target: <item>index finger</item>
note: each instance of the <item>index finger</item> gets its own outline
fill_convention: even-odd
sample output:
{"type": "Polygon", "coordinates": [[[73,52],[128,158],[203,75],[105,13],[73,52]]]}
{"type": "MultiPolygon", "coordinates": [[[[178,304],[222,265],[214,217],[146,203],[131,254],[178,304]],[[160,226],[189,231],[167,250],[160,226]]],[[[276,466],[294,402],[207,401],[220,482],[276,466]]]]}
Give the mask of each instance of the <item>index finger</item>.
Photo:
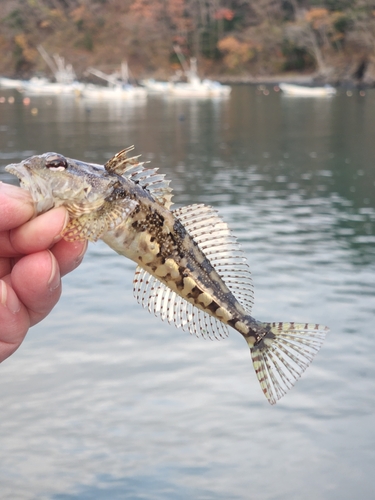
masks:
{"type": "Polygon", "coordinates": [[[19,226],[23,224],[33,217],[35,214],[34,204],[30,195],[27,191],[15,186],[1,182],[0,183],[0,231],[6,231],[19,226]]]}

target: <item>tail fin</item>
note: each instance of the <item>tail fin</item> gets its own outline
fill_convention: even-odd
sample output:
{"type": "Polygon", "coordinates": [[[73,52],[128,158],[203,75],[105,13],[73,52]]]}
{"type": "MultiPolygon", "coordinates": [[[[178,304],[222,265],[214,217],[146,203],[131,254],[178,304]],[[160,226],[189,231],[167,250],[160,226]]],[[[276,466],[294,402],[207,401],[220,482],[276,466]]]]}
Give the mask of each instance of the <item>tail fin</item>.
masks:
{"type": "Polygon", "coordinates": [[[275,404],[295,383],[309,365],[322,345],[329,328],[317,324],[281,323],[267,323],[262,325],[270,331],[266,334],[261,343],[251,348],[251,354],[255,371],[262,389],[270,404],[275,404]]]}

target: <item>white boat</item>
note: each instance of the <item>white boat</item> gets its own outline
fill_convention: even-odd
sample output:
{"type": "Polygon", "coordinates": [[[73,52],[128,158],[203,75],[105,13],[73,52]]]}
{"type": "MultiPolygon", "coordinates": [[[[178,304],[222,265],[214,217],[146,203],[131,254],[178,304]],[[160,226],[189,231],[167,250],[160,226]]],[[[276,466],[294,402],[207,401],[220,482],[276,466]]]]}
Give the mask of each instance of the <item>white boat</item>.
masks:
{"type": "Polygon", "coordinates": [[[49,79],[42,77],[34,77],[29,80],[24,82],[22,90],[27,94],[58,95],[79,94],[83,88],[83,84],[77,81],[75,72],[71,64],[65,64],[64,58],[56,54],[51,58],[42,46],[38,46],[38,50],[47,64],[50,68],[54,75],[55,82],[51,82],[49,79]]]}
{"type": "Polygon", "coordinates": [[[178,97],[227,97],[231,92],[231,87],[212,80],[207,79],[201,80],[197,74],[196,59],[192,58],[190,62],[190,69],[187,75],[187,82],[174,82],[169,89],[170,95],[178,97]]]}
{"type": "Polygon", "coordinates": [[[336,90],[333,86],[328,85],[321,87],[309,87],[300,85],[284,83],[280,83],[279,87],[284,94],[289,96],[304,97],[327,97],[332,96],[336,94],[336,90]]]}
{"type": "Polygon", "coordinates": [[[194,80],[192,79],[188,82],[159,82],[151,80],[144,80],[142,83],[149,93],[177,97],[201,97],[205,98],[212,97],[221,97],[228,96],[231,91],[231,87],[223,85],[218,82],[210,80],[194,80]]]}
{"type": "Polygon", "coordinates": [[[145,99],[147,96],[147,90],[143,88],[130,85],[124,85],[108,86],[108,87],[91,84],[87,84],[89,85],[85,85],[81,93],[83,98],[98,100],[118,100],[145,99]]]}
{"type": "Polygon", "coordinates": [[[82,91],[84,86],[82,83],[75,81],[68,83],[56,82],[52,82],[46,78],[42,77],[34,77],[29,80],[24,82],[22,87],[22,91],[26,94],[47,95],[67,95],[72,94],[79,95],[82,91]]]}
{"type": "Polygon", "coordinates": [[[118,100],[139,99],[143,99],[147,97],[147,91],[145,88],[135,85],[130,84],[129,71],[127,63],[123,61],[120,72],[116,72],[108,75],[101,71],[94,68],[88,68],[88,72],[107,82],[108,86],[103,86],[91,84],[85,85],[82,91],[82,96],[85,98],[100,100],[118,100]]]}
{"type": "Polygon", "coordinates": [[[173,82],[167,81],[158,81],[154,79],[146,79],[141,82],[144,87],[149,93],[160,94],[168,94],[170,90],[173,85],[173,82]]]}
{"type": "Polygon", "coordinates": [[[0,77],[0,87],[4,88],[13,89],[22,89],[24,84],[24,80],[15,79],[4,77],[0,77]]]}
{"type": "Polygon", "coordinates": [[[190,67],[186,62],[179,47],[175,46],[174,48],[182,66],[183,70],[176,73],[175,77],[170,82],[160,82],[153,80],[145,80],[143,83],[149,92],[177,97],[198,98],[210,98],[230,96],[231,91],[231,87],[212,80],[207,79],[201,80],[198,75],[196,58],[190,58],[190,67]],[[187,81],[177,81],[183,74],[187,81]]]}

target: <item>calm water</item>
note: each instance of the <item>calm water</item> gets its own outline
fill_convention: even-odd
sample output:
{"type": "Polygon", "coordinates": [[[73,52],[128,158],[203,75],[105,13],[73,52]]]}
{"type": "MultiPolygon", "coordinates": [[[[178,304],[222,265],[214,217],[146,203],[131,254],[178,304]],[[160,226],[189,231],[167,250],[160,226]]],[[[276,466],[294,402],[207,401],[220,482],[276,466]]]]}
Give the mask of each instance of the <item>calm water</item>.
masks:
{"type": "Polygon", "coordinates": [[[364,97],[339,95],[331,100],[291,99],[271,91],[266,97],[253,87],[238,87],[227,101],[176,101],[153,97],[143,104],[106,105],[59,98],[33,98],[30,106],[24,106],[19,95],[3,92],[6,97],[15,95],[15,103],[0,103],[0,180],[12,181],[1,167],[35,153],[54,151],[99,164],[130,143],[173,181],[176,205],[203,202],[217,206],[242,243],[249,260],[255,286],[254,316],[264,321],[296,320],[328,324],[332,329],[318,357],[292,391],[273,408],[265,400],[254,375],[247,346],[235,331],[223,342],[195,339],[143,311],[132,296],[133,265],[100,242],[91,246],[80,269],[65,278],[63,298],[48,319],[32,329],[20,350],[0,366],[0,499],[46,499],[57,500],[95,499],[178,499],[332,500],[373,499],[375,456],[375,330],[375,91],[368,91],[364,97]]]}

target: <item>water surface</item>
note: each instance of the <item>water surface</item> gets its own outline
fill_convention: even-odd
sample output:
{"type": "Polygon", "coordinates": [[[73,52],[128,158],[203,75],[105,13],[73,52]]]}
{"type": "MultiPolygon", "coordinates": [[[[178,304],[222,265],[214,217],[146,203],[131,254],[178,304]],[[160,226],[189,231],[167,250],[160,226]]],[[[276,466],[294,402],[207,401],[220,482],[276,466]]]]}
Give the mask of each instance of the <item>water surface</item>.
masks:
{"type": "Polygon", "coordinates": [[[98,104],[67,98],[33,98],[30,106],[23,105],[21,96],[5,91],[2,96],[15,96],[15,103],[0,103],[0,180],[12,181],[1,167],[36,153],[56,151],[71,157],[101,163],[129,144],[172,180],[176,206],[202,202],[216,206],[238,237],[250,262],[255,288],[254,316],[259,320],[319,322],[332,328],[325,345],[301,380],[274,408],[269,405],[258,386],[247,346],[236,332],[221,342],[198,339],[165,324],[142,309],[131,295],[134,265],[99,242],[91,245],[81,268],[64,279],[64,296],[47,320],[31,329],[20,350],[0,366],[0,498],[65,500],[88,499],[245,499],[373,499],[372,475],[375,464],[375,368],[374,364],[375,260],[375,91],[349,97],[342,93],[332,99],[292,99],[272,91],[267,96],[253,87],[235,87],[229,99],[222,101],[150,98],[144,103],[98,104]]]}

